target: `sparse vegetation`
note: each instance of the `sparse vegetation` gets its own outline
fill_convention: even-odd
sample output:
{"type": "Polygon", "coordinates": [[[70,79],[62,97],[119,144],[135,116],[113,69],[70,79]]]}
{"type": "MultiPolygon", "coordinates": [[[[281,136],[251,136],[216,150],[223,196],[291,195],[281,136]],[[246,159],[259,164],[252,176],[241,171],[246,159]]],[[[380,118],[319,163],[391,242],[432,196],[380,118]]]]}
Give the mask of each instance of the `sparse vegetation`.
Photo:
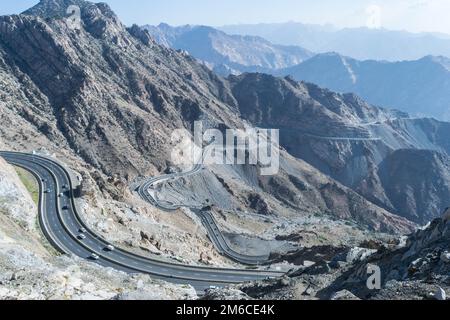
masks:
{"type": "Polygon", "coordinates": [[[23,169],[19,167],[15,167],[15,169],[21,181],[31,195],[34,202],[35,202],[37,206],[39,202],[39,187],[37,182],[34,176],[30,173],[23,169]]]}

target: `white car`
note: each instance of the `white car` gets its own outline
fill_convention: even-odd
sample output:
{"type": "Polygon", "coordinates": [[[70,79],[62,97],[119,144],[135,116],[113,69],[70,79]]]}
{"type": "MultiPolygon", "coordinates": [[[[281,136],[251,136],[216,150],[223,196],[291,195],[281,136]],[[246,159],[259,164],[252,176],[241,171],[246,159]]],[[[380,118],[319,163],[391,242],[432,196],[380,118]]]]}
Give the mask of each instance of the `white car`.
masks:
{"type": "Polygon", "coordinates": [[[93,253],[92,253],[90,257],[91,259],[95,260],[99,260],[100,258],[97,254],[93,253]]]}
{"type": "Polygon", "coordinates": [[[115,249],[115,247],[111,245],[107,245],[109,246],[105,247],[105,250],[108,251],[114,251],[115,249]]]}
{"type": "Polygon", "coordinates": [[[80,234],[78,237],[78,239],[83,240],[87,239],[85,238],[87,237],[83,234],[80,234]]]}
{"type": "Polygon", "coordinates": [[[88,231],[86,229],[82,227],[82,228],[79,229],[79,232],[81,233],[85,233],[88,231]]]}
{"type": "Polygon", "coordinates": [[[64,195],[64,193],[60,193],[59,192],[58,197],[63,197],[64,195]]]}

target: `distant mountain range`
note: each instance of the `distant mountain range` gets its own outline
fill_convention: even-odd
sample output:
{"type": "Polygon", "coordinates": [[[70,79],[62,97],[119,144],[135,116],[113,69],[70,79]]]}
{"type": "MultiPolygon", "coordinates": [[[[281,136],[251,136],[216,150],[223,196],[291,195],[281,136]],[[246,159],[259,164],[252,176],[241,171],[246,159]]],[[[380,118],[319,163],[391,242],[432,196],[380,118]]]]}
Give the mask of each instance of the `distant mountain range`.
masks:
{"type": "Polygon", "coordinates": [[[427,56],[415,61],[394,62],[370,60],[361,61],[336,53],[314,54],[300,47],[275,45],[263,38],[250,36],[232,36],[211,27],[199,26],[170,27],[164,23],[156,27],[150,26],[145,27],[159,44],[176,49],[185,50],[217,73],[224,76],[241,74],[247,72],[259,72],[282,76],[292,76],[295,80],[311,82],[338,92],[346,93],[351,92],[359,95],[370,103],[384,107],[395,108],[409,113],[413,116],[422,116],[434,117],[441,120],[450,120],[450,59],[440,56],[427,56]]]}
{"type": "Polygon", "coordinates": [[[278,75],[291,75],[297,80],[312,82],[338,92],[354,92],[372,104],[396,108],[416,116],[430,116],[443,120],[450,120],[450,59],[442,57],[427,56],[416,61],[384,62],[370,60],[360,61],[334,53],[318,55],[296,66],[273,72],[278,75]]]}
{"type": "Polygon", "coordinates": [[[250,36],[232,36],[211,27],[203,26],[189,26],[173,27],[166,24],[161,24],[157,26],[152,26],[148,25],[144,27],[160,45],[176,49],[188,51],[192,55],[206,64],[212,69],[221,75],[236,74],[247,72],[269,72],[270,70],[284,68],[296,65],[313,56],[312,52],[297,46],[293,46],[275,45],[260,37],[250,36]]]}
{"type": "Polygon", "coordinates": [[[243,25],[225,26],[219,29],[229,34],[241,34],[259,36],[277,44],[297,45],[318,53],[335,52],[361,60],[369,59],[394,61],[409,60],[416,60],[428,55],[441,55],[450,57],[450,35],[430,33],[411,33],[403,31],[394,31],[383,29],[356,28],[338,29],[332,26],[313,25],[291,22],[290,23],[243,25]]]}

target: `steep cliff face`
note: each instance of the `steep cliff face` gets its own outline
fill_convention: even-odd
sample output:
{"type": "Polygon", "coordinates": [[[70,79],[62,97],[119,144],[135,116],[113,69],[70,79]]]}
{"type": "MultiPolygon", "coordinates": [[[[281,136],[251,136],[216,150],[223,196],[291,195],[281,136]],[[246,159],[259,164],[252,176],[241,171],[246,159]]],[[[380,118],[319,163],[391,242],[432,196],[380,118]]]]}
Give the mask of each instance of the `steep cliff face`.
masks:
{"type": "Polygon", "coordinates": [[[150,41],[142,42],[142,35],[125,28],[107,6],[82,3],[82,29],[74,29],[63,19],[54,19],[58,7],[44,1],[29,13],[45,13],[46,19],[30,15],[10,16],[2,17],[0,23],[0,33],[2,64],[2,73],[6,73],[3,96],[11,97],[8,87],[13,86],[27,93],[17,92],[13,104],[6,104],[5,108],[24,117],[33,126],[48,139],[65,145],[91,164],[109,174],[116,172],[133,175],[149,172],[153,165],[163,170],[167,156],[167,138],[174,128],[181,128],[202,117],[218,122],[225,116],[230,119],[229,113],[232,107],[219,101],[216,96],[224,95],[224,100],[231,101],[222,81],[192,59],[176,52],[159,47],[150,41]],[[56,12],[48,12],[46,4],[56,12]]]}
{"type": "MultiPolygon", "coordinates": [[[[138,176],[148,176],[164,171],[170,164],[170,136],[174,129],[185,128],[191,129],[195,120],[203,120],[208,126],[242,128],[247,124],[246,108],[252,108],[252,104],[237,103],[237,99],[254,96],[279,82],[289,84],[285,91],[286,95],[295,97],[301,89],[310,98],[300,111],[286,103],[286,114],[292,111],[314,133],[321,128],[310,121],[318,114],[335,126],[365,135],[365,130],[352,127],[341,121],[346,116],[351,118],[362,112],[370,118],[379,111],[366,105],[360,110],[347,107],[340,116],[329,110],[339,108],[339,103],[328,98],[332,94],[315,86],[306,87],[293,81],[271,78],[265,83],[249,81],[249,88],[238,92],[233,80],[228,81],[217,76],[191,56],[157,45],[146,31],[134,26],[126,28],[107,5],[78,1],[43,1],[22,15],[4,16],[0,18],[0,61],[2,110],[0,130],[5,147],[23,152],[43,147],[49,151],[67,159],[69,163],[90,173],[91,177],[103,191],[113,193],[115,199],[126,197],[108,182],[111,177],[119,178],[124,186],[138,176]],[[66,18],[64,8],[71,4],[79,5],[81,10],[80,26],[75,26],[66,18]]],[[[350,219],[354,218],[373,229],[394,232],[409,230],[412,225],[369,203],[363,198],[299,160],[292,158],[284,150],[281,156],[290,164],[281,168],[278,182],[294,177],[298,180],[305,178],[312,191],[301,195],[302,200],[291,201],[280,189],[282,184],[259,182],[265,194],[277,203],[290,202],[290,210],[299,210],[303,214],[311,214],[311,208],[350,219]],[[343,194],[346,200],[338,207],[333,199],[343,194]],[[364,218],[363,207],[371,208],[369,218],[364,218]],[[323,192],[323,185],[336,186],[323,192]],[[353,199],[357,199],[358,205],[354,205],[353,199]]],[[[280,122],[287,129],[296,127],[296,122],[286,119],[280,122]]],[[[266,104],[279,98],[273,92],[262,100],[266,104]]],[[[290,184],[291,194],[302,193],[294,184],[290,184]]],[[[255,125],[275,125],[275,123],[253,121],[255,125]]],[[[263,112],[264,106],[260,105],[253,112],[263,112]]],[[[236,177],[245,182],[246,177],[240,174],[236,177]]],[[[230,196],[236,198],[241,196],[237,193],[230,196]]]]}
{"type": "Polygon", "coordinates": [[[354,92],[372,104],[388,107],[394,107],[416,116],[427,116],[446,121],[450,121],[450,67],[450,60],[442,56],[426,56],[418,60],[410,61],[391,62],[370,60],[366,61],[360,61],[334,53],[329,53],[318,55],[296,66],[273,72],[279,75],[290,75],[299,81],[301,80],[311,82],[338,92],[354,92]]]}

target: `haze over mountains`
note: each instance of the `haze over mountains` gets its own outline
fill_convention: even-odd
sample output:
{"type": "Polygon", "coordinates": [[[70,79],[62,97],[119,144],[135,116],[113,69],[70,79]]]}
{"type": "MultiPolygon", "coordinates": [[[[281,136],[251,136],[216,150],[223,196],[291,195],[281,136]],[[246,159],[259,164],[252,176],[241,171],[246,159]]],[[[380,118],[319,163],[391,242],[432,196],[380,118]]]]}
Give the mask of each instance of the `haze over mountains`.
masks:
{"type": "MultiPolygon", "coordinates": [[[[44,145],[50,150],[61,150],[100,171],[95,178],[102,188],[118,199],[124,196],[106,180],[117,175],[125,185],[137,177],[163,171],[170,167],[170,137],[173,130],[181,128],[191,129],[194,121],[202,120],[216,127],[243,128],[246,120],[240,115],[246,104],[241,105],[233,94],[230,82],[217,76],[206,67],[185,54],[157,45],[146,31],[135,26],[126,28],[108,6],[81,1],[83,29],[73,29],[62,19],[42,19],[61,15],[60,6],[49,6],[47,0],[19,16],[0,17],[1,73],[5,85],[0,89],[4,98],[1,132],[5,144],[16,150],[44,145]]],[[[356,220],[375,229],[391,231],[409,229],[408,222],[372,204],[349,189],[327,177],[301,160],[296,160],[284,153],[286,163],[279,175],[260,185],[253,186],[270,195],[275,207],[277,202],[287,203],[301,212],[307,212],[314,208],[356,220]],[[334,211],[331,199],[338,193],[343,193],[347,199],[342,201],[339,212],[334,211]],[[290,179],[303,181],[309,192],[296,197],[298,184],[287,183],[290,179]],[[281,194],[276,186],[284,186],[281,194]],[[321,187],[330,184],[330,189],[321,187]],[[370,208],[363,214],[363,208],[370,208]]],[[[246,191],[236,194],[222,186],[224,192],[240,203],[246,196],[246,191]]],[[[250,168],[238,175],[243,184],[253,180],[246,176],[256,168],[250,168]]],[[[217,183],[218,178],[211,174],[209,184],[217,183]]],[[[224,183],[235,184],[230,177],[224,176],[224,183]]],[[[248,91],[246,95],[253,96],[256,92],[248,91]]],[[[270,82],[277,83],[277,79],[273,76],[270,82]]]]}
{"type": "Polygon", "coordinates": [[[339,29],[329,25],[315,25],[290,22],[288,23],[272,24],[238,25],[224,26],[219,29],[229,34],[252,35],[262,37],[276,44],[291,45],[297,45],[318,53],[335,52],[360,60],[386,60],[391,61],[416,60],[429,55],[450,57],[450,35],[425,33],[411,33],[403,31],[395,31],[383,29],[355,28],[339,29]]]}
{"type": "MultiPolygon", "coordinates": [[[[224,76],[246,72],[262,72],[281,76],[292,75],[296,80],[311,82],[334,91],[345,93],[350,92],[357,94],[370,103],[380,106],[402,110],[416,117],[434,117],[441,120],[450,120],[450,59],[443,56],[429,56],[433,49],[426,46],[426,56],[414,61],[389,62],[385,61],[369,60],[360,61],[337,53],[314,54],[300,47],[283,47],[275,45],[262,38],[247,36],[231,36],[210,27],[198,26],[173,27],[163,24],[157,27],[146,26],[158,43],[177,49],[185,50],[204,63],[216,72],[224,76]]],[[[319,42],[322,35],[317,34],[314,39],[319,42]]],[[[383,37],[390,38],[390,33],[385,31],[383,37]]],[[[409,48],[404,48],[401,52],[407,52],[409,48]]],[[[314,31],[319,27],[311,27],[314,31]]]]}
{"type": "Polygon", "coordinates": [[[196,58],[205,63],[212,69],[218,73],[223,75],[247,72],[269,72],[270,70],[290,67],[296,65],[313,56],[313,53],[300,47],[292,46],[275,45],[264,39],[259,37],[249,36],[230,36],[223,32],[213,28],[205,26],[192,26],[172,27],[166,24],[161,24],[157,26],[143,26],[159,44],[168,47],[187,51],[196,58]]]}

